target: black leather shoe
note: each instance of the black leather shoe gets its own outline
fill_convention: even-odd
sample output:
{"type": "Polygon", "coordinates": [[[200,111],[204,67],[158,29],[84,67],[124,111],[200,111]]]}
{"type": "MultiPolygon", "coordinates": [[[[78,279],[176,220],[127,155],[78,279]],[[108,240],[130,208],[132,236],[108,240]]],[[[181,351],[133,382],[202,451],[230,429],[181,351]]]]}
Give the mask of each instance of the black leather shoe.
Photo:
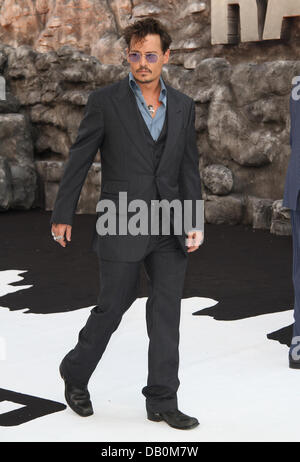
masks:
{"type": "Polygon", "coordinates": [[[289,355],[289,367],[293,369],[300,369],[300,360],[294,360],[291,355],[290,353],[289,355]]]}
{"type": "Polygon", "coordinates": [[[147,418],[152,421],[158,422],[160,421],[164,421],[174,428],[181,429],[190,429],[194,428],[200,424],[197,419],[189,416],[176,409],[166,411],[154,412],[147,409],[147,418]]]}
{"type": "Polygon", "coordinates": [[[62,364],[60,364],[59,369],[60,374],[65,383],[65,398],[68,404],[72,410],[78,414],[83,417],[89,416],[93,414],[92,404],[90,400],[90,395],[88,391],[87,387],[80,388],[67,381],[64,375],[62,368],[62,364]]]}

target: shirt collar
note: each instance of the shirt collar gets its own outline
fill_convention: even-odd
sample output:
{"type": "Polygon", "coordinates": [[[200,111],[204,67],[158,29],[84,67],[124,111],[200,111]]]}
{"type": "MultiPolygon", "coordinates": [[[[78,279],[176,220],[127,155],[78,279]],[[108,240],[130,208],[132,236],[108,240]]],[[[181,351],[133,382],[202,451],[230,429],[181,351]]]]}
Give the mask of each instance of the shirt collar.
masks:
{"type": "MultiPolygon", "coordinates": [[[[137,91],[138,93],[142,94],[141,90],[134,77],[131,71],[129,73],[129,82],[130,86],[134,93],[137,91]]],[[[159,99],[159,101],[163,101],[165,99],[167,92],[167,90],[164,82],[161,76],[160,77],[161,89],[159,99]]]]}

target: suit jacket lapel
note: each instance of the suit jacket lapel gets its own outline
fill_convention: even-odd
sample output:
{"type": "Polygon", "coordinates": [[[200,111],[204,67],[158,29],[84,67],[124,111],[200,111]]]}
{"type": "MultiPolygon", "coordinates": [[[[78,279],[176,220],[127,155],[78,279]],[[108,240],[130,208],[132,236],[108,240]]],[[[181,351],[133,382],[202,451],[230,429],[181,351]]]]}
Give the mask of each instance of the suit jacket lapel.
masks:
{"type": "Polygon", "coordinates": [[[157,168],[157,174],[164,164],[168,165],[168,162],[172,162],[172,153],[183,124],[183,114],[180,102],[173,88],[166,84],[167,91],[167,120],[168,124],[167,131],[167,135],[165,144],[164,149],[162,153],[160,161],[157,168]]]}
{"type": "MultiPolygon", "coordinates": [[[[136,103],[134,99],[135,98],[129,85],[129,78],[128,75],[120,81],[119,91],[113,96],[116,106],[116,111],[124,126],[128,135],[147,163],[153,170],[153,160],[147,149],[147,146],[144,131],[140,129],[138,117],[136,103]]],[[[166,84],[167,90],[167,101],[168,109],[167,113],[168,121],[167,119],[168,125],[167,136],[165,146],[158,166],[157,171],[161,168],[164,163],[167,162],[172,154],[172,149],[176,142],[178,136],[183,124],[181,104],[173,88],[166,84]]]]}

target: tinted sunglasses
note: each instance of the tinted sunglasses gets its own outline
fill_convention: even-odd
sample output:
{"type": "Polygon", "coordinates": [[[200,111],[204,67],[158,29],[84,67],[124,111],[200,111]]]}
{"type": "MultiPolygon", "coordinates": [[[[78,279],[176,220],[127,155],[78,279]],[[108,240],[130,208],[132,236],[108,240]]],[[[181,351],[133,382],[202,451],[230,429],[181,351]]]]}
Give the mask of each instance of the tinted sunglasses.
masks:
{"type": "MultiPolygon", "coordinates": [[[[140,61],[141,57],[141,53],[137,52],[132,52],[128,54],[128,57],[131,62],[136,63],[140,61]]],[[[148,63],[156,63],[158,59],[159,56],[157,54],[153,53],[146,53],[145,56],[148,63]]]]}

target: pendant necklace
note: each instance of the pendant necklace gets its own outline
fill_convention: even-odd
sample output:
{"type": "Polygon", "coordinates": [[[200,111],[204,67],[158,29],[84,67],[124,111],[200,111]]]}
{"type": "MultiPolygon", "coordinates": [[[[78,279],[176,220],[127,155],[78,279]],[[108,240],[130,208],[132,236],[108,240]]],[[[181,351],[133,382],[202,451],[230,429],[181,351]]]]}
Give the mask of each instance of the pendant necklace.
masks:
{"type": "Polygon", "coordinates": [[[156,111],[155,110],[153,106],[154,105],[149,104],[151,105],[148,105],[149,112],[152,114],[156,111]]]}

